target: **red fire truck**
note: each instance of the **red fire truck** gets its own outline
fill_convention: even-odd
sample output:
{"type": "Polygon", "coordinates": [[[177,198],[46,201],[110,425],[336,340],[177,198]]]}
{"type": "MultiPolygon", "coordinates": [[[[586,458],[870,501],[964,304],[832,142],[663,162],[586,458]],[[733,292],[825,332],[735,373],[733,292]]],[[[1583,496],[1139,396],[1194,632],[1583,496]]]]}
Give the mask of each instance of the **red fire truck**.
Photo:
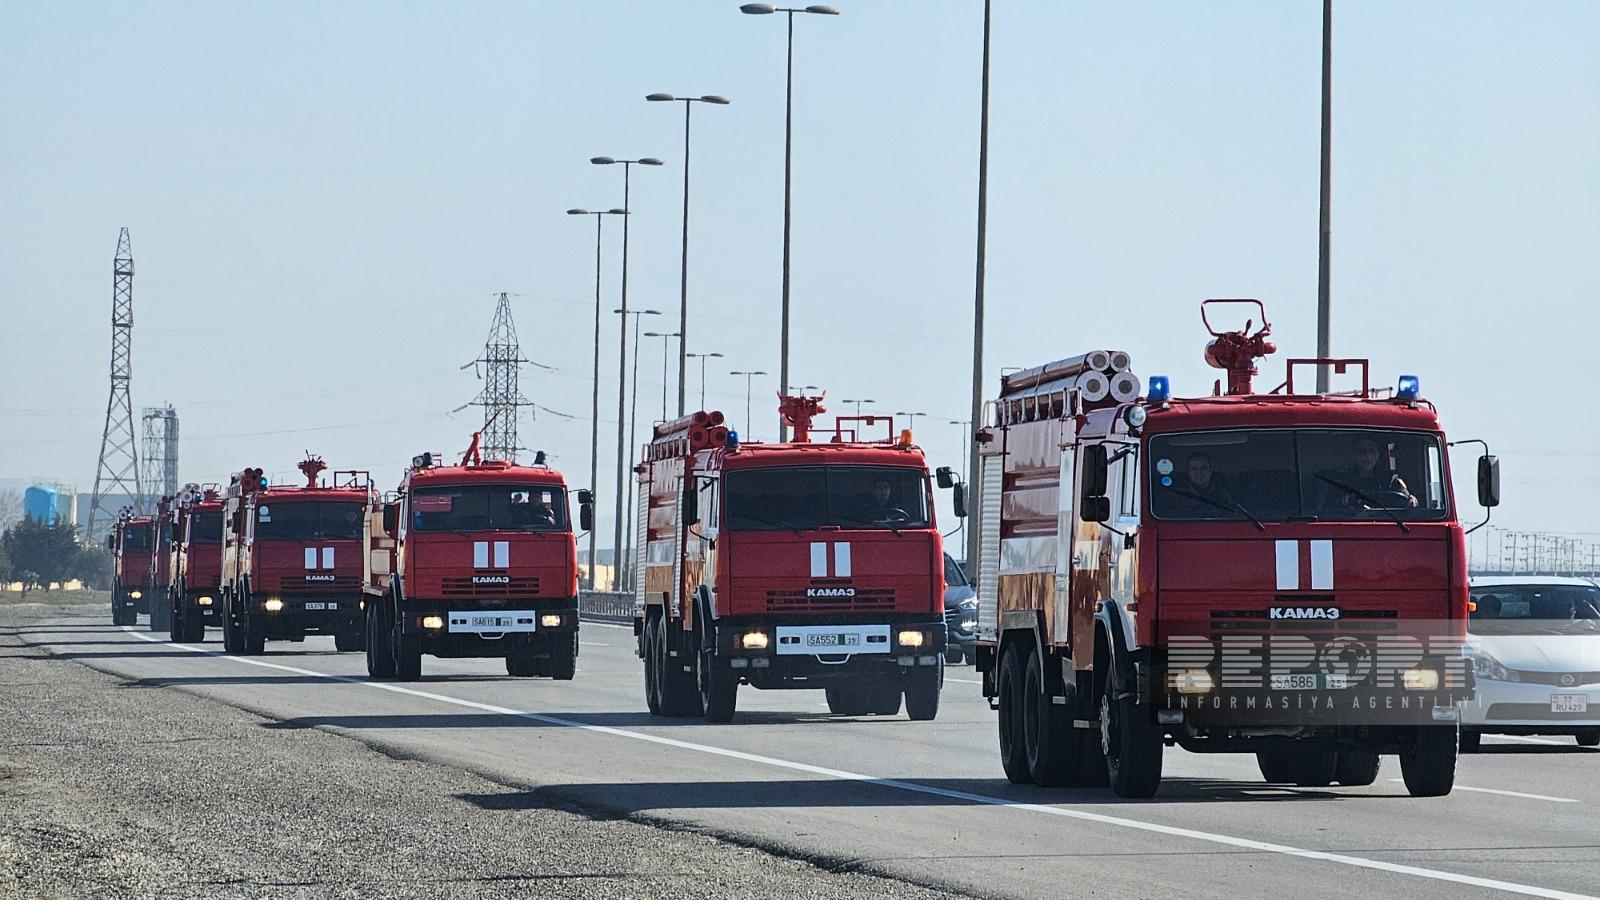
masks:
{"type": "MultiPolygon", "coordinates": [[[[1151,796],[1160,784],[1164,745],[1199,752],[1255,752],[1266,780],[1311,786],[1371,784],[1382,754],[1398,754],[1405,785],[1413,795],[1444,795],[1453,787],[1458,729],[1456,704],[1471,696],[1471,671],[1460,654],[1468,608],[1465,541],[1451,487],[1447,445],[1433,405],[1421,398],[1416,377],[1402,376],[1393,394],[1370,387],[1365,360],[1289,360],[1287,380],[1269,393],[1254,391],[1255,360],[1274,351],[1261,303],[1250,299],[1202,303],[1202,320],[1216,303],[1249,304],[1259,313],[1260,330],[1211,331],[1207,362],[1227,371],[1227,389],[1194,399],[1173,398],[1166,377],[1154,377],[1144,398],[1123,354],[1093,353],[1006,375],[978,434],[981,459],[978,522],[979,672],[998,717],[1003,768],[1012,782],[1109,784],[1121,797],[1151,796]],[[1360,390],[1319,394],[1296,389],[1320,365],[1361,382],[1360,390]]],[[[1498,462],[1486,453],[1478,464],[1479,502],[1487,508],[1498,504],[1498,462]]]]}
{"type": "Polygon", "coordinates": [[[152,593],[151,582],[152,571],[153,531],[152,519],[147,516],[134,516],[130,507],[122,511],[107,538],[107,547],[114,553],[114,575],[112,605],[113,623],[117,625],[131,625],[136,623],[138,613],[149,613],[152,593]]]}
{"type": "MultiPolygon", "coordinates": [[[[504,658],[507,674],[569,680],[574,677],[579,625],[576,538],[569,517],[568,490],[562,475],[546,466],[541,451],[532,467],[481,458],[477,435],[459,465],[441,465],[433,452],[415,456],[393,500],[385,503],[370,523],[366,590],[367,667],[372,678],[418,680],[423,654],[444,658],[504,658]]],[[[581,530],[593,529],[593,496],[584,489],[576,492],[581,530]]]]}
{"type": "Polygon", "coordinates": [[[246,469],[234,475],[225,492],[221,584],[225,649],[231,653],[261,654],[266,640],[302,641],[309,634],[333,634],[338,651],[361,650],[363,642],[362,613],[363,529],[373,497],[368,474],[357,471],[335,471],[329,484],[318,480],[326,465],[314,455],[297,466],[308,480],[304,486],[269,486],[260,468],[246,469]]]}
{"type": "Polygon", "coordinates": [[[172,503],[171,583],[167,598],[171,613],[171,639],[177,642],[204,642],[206,626],[221,627],[219,595],[223,533],[223,502],[216,485],[188,484],[172,503]]]}
{"type": "Polygon", "coordinates": [[[173,497],[162,497],[156,502],[152,520],[152,543],[149,603],[149,630],[158,632],[171,630],[170,605],[166,602],[170,591],[174,516],[173,497]]]}
{"type": "Polygon", "coordinates": [[[740,683],[760,689],[824,689],[831,712],[844,715],[897,714],[903,698],[911,719],[930,720],[938,713],[945,647],[943,560],[924,455],[886,416],[840,417],[828,442],[810,442],[811,421],[824,410],[818,397],[782,397],[781,412],[795,431],[792,443],[740,443],[717,412],[701,412],[658,426],[637,470],[639,489],[634,584],[648,707],[653,714],[731,721],[740,683]],[[859,427],[886,427],[882,440],[861,437],[859,427]]]}

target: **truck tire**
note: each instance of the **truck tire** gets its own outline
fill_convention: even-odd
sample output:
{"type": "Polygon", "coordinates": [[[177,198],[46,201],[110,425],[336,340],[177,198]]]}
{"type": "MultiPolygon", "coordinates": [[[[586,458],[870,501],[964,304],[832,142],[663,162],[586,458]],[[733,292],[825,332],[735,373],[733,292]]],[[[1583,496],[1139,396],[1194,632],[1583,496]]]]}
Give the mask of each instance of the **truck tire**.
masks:
{"type": "Polygon", "coordinates": [[[943,664],[934,667],[917,666],[909,675],[904,688],[904,698],[907,715],[911,721],[932,721],[938,716],[943,678],[943,664]]]}
{"type": "Polygon", "coordinates": [[[1078,741],[1073,731],[1068,707],[1055,704],[1043,688],[1043,662],[1037,651],[1028,654],[1024,677],[1023,724],[1025,753],[1030,774],[1034,783],[1044,787],[1057,787],[1069,784],[1076,773],[1077,763],[1076,753],[1078,741]]]}
{"type": "Polygon", "coordinates": [[[1002,654],[997,679],[999,747],[1002,766],[1009,781],[1014,784],[1029,784],[1033,782],[1032,775],[1028,767],[1023,729],[1024,676],[1025,672],[1020,654],[1013,643],[1002,654]]]}
{"type": "Polygon", "coordinates": [[[1259,769],[1265,781],[1270,784],[1287,784],[1295,782],[1294,754],[1282,752],[1257,752],[1256,756],[1259,769]]]}
{"type": "Polygon", "coordinates": [[[1108,784],[1117,796],[1127,798],[1148,798],[1155,794],[1161,782],[1163,757],[1162,735],[1148,715],[1148,709],[1135,704],[1133,697],[1116,698],[1113,678],[1107,676],[1100,700],[1101,743],[1106,762],[1108,784]]]}
{"type": "Polygon", "coordinates": [[[1338,758],[1338,754],[1333,752],[1292,753],[1289,758],[1289,765],[1291,775],[1290,782],[1300,787],[1327,787],[1334,781],[1338,758]]]}
{"type": "Polygon", "coordinates": [[[1462,728],[1459,739],[1459,753],[1476,753],[1480,751],[1481,746],[1482,732],[1475,731],[1462,728]]]}
{"type": "Polygon", "coordinates": [[[709,651],[701,651],[697,673],[700,700],[706,720],[716,723],[727,723],[733,721],[737,704],[738,677],[725,660],[719,659],[709,651]]]}
{"type": "Polygon", "coordinates": [[[899,714],[902,704],[902,690],[897,687],[875,687],[868,690],[867,703],[869,713],[881,716],[895,716],[899,714]]]}
{"type": "Polygon", "coordinates": [[[127,604],[119,587],[112,591],[112,621],[114,625],[120,626],[136,624],[136,613],[131,605],[127,604]]]}
{"type": "Polygon", "coordinates": [[[524,653],[518,653],[506,657],[504,661],[507,674],[513,677],[531,677],[536,674],[535,660],[529,655],[524,653]]]}
{"type": "Polygon", "coordinates": [[[550,658],[536,662],[535,671],[539,674],[546,675],[556,680],[572,680],[575,674],[577,634],[571,634],[564,639],[559,636],[553,641],[550,658]]]}
{"type": "Polygon", "coordinates": [[[1339,784],[1345,786],[1369,786],[1375,782],[1379,772],[1381,761],[1378,753],[1371,751],[1340,751],[1337,756],[1334,774],[1334,780],[1339,784]]]}
{"type": "Polygon", "coordinates": [[[1457,727],[1440,725],[1425,725],[1416,727],[1414,740],[1401,748],[1400,759],[1403,780],[1410,795],[1416,797],[1431,797],[1447,795],[1452,791],[1456,768],[1459,737],[1457,727]]]}
{"type": "Polygon", "coordinates": [[[234,604],[231,592],[223,595],[222,620],[224,649],[226,653],[236,655],[243,653],[245,649],[244,637],[233,608],[234,604]]]}
{"type": "Polygon", "coordinates": [[[358,652],[365,649],[365,633],[363,628],[353,628],[353,629],[336,633],[334,637],[335,648],[337,652],[358,652]]]}
{"type": "Polygon", "coordinates": [[[825,696],[830,713],[837,715],[852,716],[866,715],[869,709],[869,697],[866,689],[851,687],[830,687],[825,689],[825,696]]]}
{"type": "Polygon", "coordinates": [[[655,646],[658,639],[657,617],[646,617],[641,636],[641,655],[643,663],[645,688],[647,707],[651,715],[662,715],[660,687],[657,675],[655,646]]]}
{"type": "Polygon", "coordinates": [[[149,622],[149,631],[154,632],[170,632],[172,628],[172,605],[168,596],[164,595],[160,597],[151,597],[149,604],[150,611],[149,622]]]}
{"type": "Polygon", "coordinates": [[[264,623],[258,621],[256,617],[246,613],[243,624],[244,648],[241,652],[246,655],[263,655],[265,648],[264,623]]]}
{"type": "Polygon", "coordinates": [[[1577,745],[1584,747],[1589,747],[1600,746],[1600,728],[1585,728],[1576,732],[1575,736],[1577,745]]]}
{"type": "Polygon", "coordinates": [[[674,657],[669,654],[667,645],[671,637],[670,630],[675,627],[663,617],[657,620],[657,639],[655,643],[655,658],[651,661],[656,668],[656,675],[660,691],[660,707],[662,715],[675,718],[696,717],[703,715],[697,683],[693,672],[686,673],[682,671],[682,656],[674,657]]]}
{"type": "Polygon", "coordinates": [[[383,603],[373,602],[368,607],[366,617],[367,630],[366,661],[368,674],[372,679],[386,680],[393,679],[396,675],[396,670],[393,649],[389,639],[389,630],[383,610],[383,603]]]}
{"type": "Polygon", "coordinates": [[[420,638],[416,635],[402,633],[395,627],[394,644],[396,679],[400,681],[418,681],[421,677],[421,668],[422,655],[420,638]]]}

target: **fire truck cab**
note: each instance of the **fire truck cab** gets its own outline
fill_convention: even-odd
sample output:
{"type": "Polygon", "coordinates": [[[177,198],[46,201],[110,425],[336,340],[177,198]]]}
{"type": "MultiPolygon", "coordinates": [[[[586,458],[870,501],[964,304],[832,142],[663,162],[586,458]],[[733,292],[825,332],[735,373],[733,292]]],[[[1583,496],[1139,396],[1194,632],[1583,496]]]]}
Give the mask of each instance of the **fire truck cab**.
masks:
{"type": "Polygon", "coordinates": [[[266,640],[302,641],[309,634],[333,635],[338,651],[361,650],[364,638],[361,613],[364,525],[374,498],[366,472],[335,471],[329,484],[318,480],[326,465],[314,455],[298,465],[308,482],[302,486],[270,486],[260,468],[246,469],[234,475],[225,491],[221,581],[225,648],[231,653],[261,654],[266,640]]]}
{"type": "MultiPolygon", "coordinates": [[[[1268,394],[1253,391],[1254,359],[1274,351],[1262,308],[1260,331],[1212,332],[1207,361],[1228,371],[1228,391],[1178,400],[1158,375],[1144,398],[1123,354],[1090,353],[1005,376],[981,431],[978,532],[979,672],[998,719],[1001,760],[1009,780],[1047,785],[1108,783],[1122,797],[1150,797],[1160,785],[1164,745],[1199,752],[1255,753],[1266,780],[1309,786],[1372,784],[1381,754],[1398,754],[1405,783],[1412,795],[1448,794],[1455,778],[1458,703],[1471,696],[1471,671],[1461,654],[1468,605],[1466,547],[1451,488],[1447,445],[1433,405],[1421,398],[1417,378],[1403,375],[1392,396],[1369,387],[1365,360],[1291,360],[1286,381],[1268,394]],[[1363,378],[1361,390],[1319,394],[1295,390],[1318,364],[1363,378]],[[1111,391],[1083,382],[1087,373],[1113,383],[1111,391]]],[[[1479,500],[1486,508],[1498,504],[1498,463],[1487,454],[1479,462],[1479,500]]]]}
{"type": "Polygon", "coordinates": [[[153,523],[151,517],[133,515],[131,508],[124,508],[107,538],[107,546],[114,554],[114,569],[112,603],[113,625],[131,625],[136,623],[138,614],[149,613],[152,593],[153,523]]]}
{"type": "MultiPolygon", "coordinates": [[[[578,572],[575,534],[569,514],[568,489],[562,475],[545,465],[542,451],[533,466],[477,458],[477,436],[460,465],[440,465],[432,452],[415,457],[394,498],[385,503],[370,522],[366,590],[367,667],[373,678],[408,680],[420,679],[423,654],[444,658],[503,658],[508,675],[572,680],[578,651],[578,572]]],[[[581,530],[593,529],[593,503],[590,491],[576,491],[581,530]]]]}
{"type": "Polygon", "coordinates": [[[647,703],[652,714],[732,720],[740,683],[759,689],[823,689],[831,712],[844,715],[897,714],[903,699],[911,719],[930,720],[937,715],[945,649],[943,557],[925,458],[906,431],[897,436],[888,417],[841,417],[827,443],[809,441],[810,419],[823,410],[819,397],[783,397],[781,410],[796,432],[791,443],[741,443],[718,412],[701,412],[658,426],[638,468],[639,499],[634,588],[643,616],[639,631],[647,703]],[[855,433],[859,427],[887,427],[885,439],[868,439],[855,433]]]}
{"type": "Polygon", "coordinates": [[[176,642],[204,642],[206,627],[221,627],[220,594],[224,504],[217,485],[188,484],[171,503],[172,517],[170,552],[171,581],[167,599],[171,617],[171,639],[176,642]]]}
{"type": "Polygon", "coordinates": [[[152,543],[149,604],[149,630],[154,632],[171,631],[171,608],[167,601],[171,586],[172,564],[172,537],[174,533],[174,518],[173,497],[165,496],[157,500],[152,518],[152,543]]]}

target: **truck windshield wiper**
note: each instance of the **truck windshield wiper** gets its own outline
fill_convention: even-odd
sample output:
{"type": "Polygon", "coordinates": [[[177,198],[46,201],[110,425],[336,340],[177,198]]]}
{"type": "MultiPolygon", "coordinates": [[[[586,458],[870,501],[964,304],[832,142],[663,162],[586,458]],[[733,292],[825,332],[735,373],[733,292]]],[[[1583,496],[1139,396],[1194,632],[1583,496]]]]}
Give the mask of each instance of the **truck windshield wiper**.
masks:
{"type": "Polygon", "coordinates": [[[802,528],[786,520],[775,520],[762,516],[751,513],[736,513],[738,517],[749,519],[777,528],[789,530],[793,532],[797,538],[803,536],[802,528]]]}
{"type": "Polygon", "coordinates": [[[1408,533],[1412,530],[1397,513],[1389,507],[1383,505],[1355,487],[1318,472],[1315,477],[1325,482],[1346,491],[1360,499],[1368,508],[1384,512],[1404,532],[1408,533]]]}
{"type": "Polygon", "coordinates": [[[835,514],[834,518],[840,520],[889,530],[898,537],[901,533],[901,528],[884,521],[869,520],[851,516],[835,514]]]}
{"type": "Polygon", "coordinates": [[[1166,489],[1177,494],[1225,511],[1237,511],[1250,520],[1260,531],[1267,531],[1264,523],[1241,504],[1231,498],[1225,502],[1206,497],[1197,493],[1174,487],[1167,487],[1166,489]]]}

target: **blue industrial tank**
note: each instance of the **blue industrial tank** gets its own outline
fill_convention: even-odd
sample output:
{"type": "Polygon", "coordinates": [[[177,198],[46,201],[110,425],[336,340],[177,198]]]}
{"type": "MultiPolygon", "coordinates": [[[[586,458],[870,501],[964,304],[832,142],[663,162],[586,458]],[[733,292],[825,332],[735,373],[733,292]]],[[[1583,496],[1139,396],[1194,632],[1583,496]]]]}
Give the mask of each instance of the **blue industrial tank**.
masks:
{"type": "Polygon", "coordinates": [[[25,489],[23,500],[24,516],[47,525],[54,525],[58,519],[58,494],[54,489],[40,486],[31,486],[25,489]]]}

